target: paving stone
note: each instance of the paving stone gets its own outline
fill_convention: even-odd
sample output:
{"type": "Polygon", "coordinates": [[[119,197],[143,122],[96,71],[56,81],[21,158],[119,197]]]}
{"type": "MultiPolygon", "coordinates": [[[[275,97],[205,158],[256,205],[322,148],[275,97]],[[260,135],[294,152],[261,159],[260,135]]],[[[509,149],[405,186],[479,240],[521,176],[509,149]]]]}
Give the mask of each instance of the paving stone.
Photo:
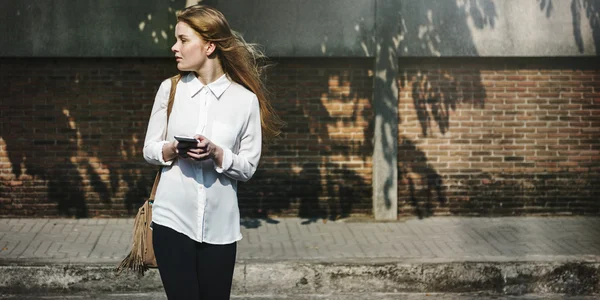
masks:
{"type": "MultiPolygon", "coordinates": [[[[485,259],[492,257],[519,258],[525,256],[600,256],[600,217],[549,217],[468,218],[440,217],[434,218],[381,223],[369,222],[358,222],[310,220],[295,218],[284,218],[266,221],[261,219],[244,221],[251,226],[241,228],[244,238],[238,245],[238,258],[267,259],[364,258],[395,258],[402,259],[406,257],[461,259],[467,257],[485,259]]],[[[88,257],[118,260],[126,255],[131,243],[132,219],[0,219],[0,250],[0,259],[39,258],[49,260],[68,257],[74,261],[85,262],[88,257]]]]}

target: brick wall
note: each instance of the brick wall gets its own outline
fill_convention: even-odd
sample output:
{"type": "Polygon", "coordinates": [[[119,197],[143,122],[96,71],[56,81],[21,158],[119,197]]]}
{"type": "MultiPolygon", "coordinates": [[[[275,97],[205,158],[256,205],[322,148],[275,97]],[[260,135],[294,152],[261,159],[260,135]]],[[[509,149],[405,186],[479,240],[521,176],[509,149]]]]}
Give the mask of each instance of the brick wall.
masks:
{"type": "MultiPolygon", "coordinates": [[[[142,159],[142,149],[146,126],[156,90],[161,81],[177,72],[171,59],[15,59],[1,58],[0,63],[1,124],[0,132],[0,216],[74,216],[83,217],[132,215],[149,193],[156,169],[142,159]]],[[[279,59],[268,75],[274,104],[288,124],[281,139],[276,142],[263,157],[260,168],[252,181],[240,186],[240,206],[244,215],[289,214],[293,215],[338,217],[352,213],[369,213],[371,206],[370,122],[372,118],[370,103],[372,88],[371,60],[279,59]]]]}
{"type": "Polygon", "coordinates": [[[102,215],[122,215],[130,213],[141,203],[151,187],[153,169],[145,164],[142,157],[142,148],[146,125],[158,84],[175,71],[164,61],[136,59],[0,59],[0,78],[2,94],[1,112],[2,122],[0,129],[2,151],[0,157],[2,179],[0,189],[0,216],[51,216],[60,215],[86,217],[102,215]]]}
{"type": "Polygon", "coordinates": [[[598,59],[546,58],[485,58],[471,59],[406,59],[400,61],[399,142],[399,214],[417,214],[422,216],[455,214],[468,215],[558,214],[563,213],[598,214],[600,210],[600,71],[596,68],[598,59]]]}
{"type": "Polygon", "coordinates": [[[280,140],[270,146],[259,170],[251,182],[243,185],[245,189],[240,191],[240,206],[247,211],[252,211],[259,217],[269,213],[317,217],[339,218],[353,214],[370,214],[372,209],[372,163],[372,128],[373,112],[371,106],[373,83],[372,71],[373,61],[369,59],[282,59],[269,72],[268,81],[273,93],[275,107],[287,124],[280,140]]]}
{"type": "MultiPolygon", "coordinates": [[[[502,215],[541,213],[600,213],[600,169],[600,72],[593,68],[594,59],[401,59],[399,113],[399,215],[497,214],[502,215]]],[[[156,169],[144,162],[141,152],[148,117],[159,82],[176,72],[171,59],[2,59],[0,63],[0,216],[131,216],[149,193],[156,169]]],[[[287,124],[281,139],[270,145],[254,178],[239,187],[240,206],[244,216],[287,215],[336,218],[371,213],[373,113],[371,106],[373,90],[373,59],[315,59],[281,58],[268,72],[268,81],[275,107],[287,124]]]]}

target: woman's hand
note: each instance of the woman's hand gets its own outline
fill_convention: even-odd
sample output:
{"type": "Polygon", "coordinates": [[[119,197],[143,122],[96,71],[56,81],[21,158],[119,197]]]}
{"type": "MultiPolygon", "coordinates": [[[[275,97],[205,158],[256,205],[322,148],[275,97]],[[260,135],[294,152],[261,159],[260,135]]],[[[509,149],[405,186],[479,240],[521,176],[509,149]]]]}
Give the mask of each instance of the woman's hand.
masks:
{"type": "Polygon", "coordinates": [[[169,161],[174,159],[178,154],[178,144],[177,140],[172,142],[164,144],[162,150],[163,156],[163,160],[165,161],[169,161]]]}
{"type": "MultiPolygon", "coordinates": [[[[213,159],[215,163],[219,166],[221,166],[223,157],[223,152],[221,148],[213,143],[205,137],[201,135],[196,135],[193,137],[199,141],[196,147],[187,148],[185,154],[189,158],[199,161],[209,159],[213,159]]],[[[178,148],[180,157],[184,151],[178,148]]]]}

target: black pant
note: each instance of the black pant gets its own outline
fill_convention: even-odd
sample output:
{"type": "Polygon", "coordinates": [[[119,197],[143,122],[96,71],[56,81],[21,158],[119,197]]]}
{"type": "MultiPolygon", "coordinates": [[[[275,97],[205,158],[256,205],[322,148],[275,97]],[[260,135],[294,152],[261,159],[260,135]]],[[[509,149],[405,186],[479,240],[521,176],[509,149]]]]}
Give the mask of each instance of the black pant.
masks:
{"type": "Polygon", "coordinates": [[[171,300],[201,299],[220,300],[229,299],[235,262],[237,244],[217,245],[196,242],[188,237],[167,227],[153,223],[153,244],[159,271],[167,297],[171,300]]]}

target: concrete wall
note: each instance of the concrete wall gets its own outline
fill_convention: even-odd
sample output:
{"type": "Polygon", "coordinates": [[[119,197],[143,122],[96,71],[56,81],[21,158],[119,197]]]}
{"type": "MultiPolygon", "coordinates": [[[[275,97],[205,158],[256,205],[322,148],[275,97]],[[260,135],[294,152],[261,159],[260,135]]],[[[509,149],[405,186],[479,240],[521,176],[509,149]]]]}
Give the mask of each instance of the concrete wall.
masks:
{"type": "MultiPolygon", "coordinates": [[[[457,0],[453,1],[423,0],[417,6],[415,1],[398,1],[397,8],[382,11],[389,20],[397,20],[398,30],[383,38],[398,40],[397,52],[401,56],[501,56],[564,56],[597,55],[600,45],[600,17],[597,13],[600,8],[600,1],[596,0],[457,0]]],[[[397,2],[388,0],[379,2],[397,2]]]]}
{"type": "Polygon", "coordinates": [[[168,56],[173,34],[169,26],[174,18],[174,12],[169,12],[169,5],[184,7],[185,1],[147,1],[137,0],[127,1],[83,0],[79,1],[63,0],[35,1],[7,0],[2,2],[0,29],[0,56],[33,57],[131,57],[168,56]]]}
{"type": "MultiPolygon", "coordinates": [[[[390,46],[401,56],[581,56],[597,55],[600,45],[600,17],[597,13],[600,6],[599,0],[433,0],[411,1],[379,0],[307,0],[303,1],[283,0],[210,0],[201,2],[216,6],[227,16],[233,28],[243,33],[247,40],[265,45],[267,54],[273,56],[304,56],[319,57],[344,56],[375,57],[375,50],[390,46]],[[390,29],[383,31],[375,29],[382,26],[390,29]]],[[[196,0],[133,0],[129,1],[65,0],[29,1],[19,0],[3,0],[0,12],[0,56],[35,57],[164,57],[170,55],[169,48],[173,41],[173,27],[175,23],[175,12],[196,0]]]]}

